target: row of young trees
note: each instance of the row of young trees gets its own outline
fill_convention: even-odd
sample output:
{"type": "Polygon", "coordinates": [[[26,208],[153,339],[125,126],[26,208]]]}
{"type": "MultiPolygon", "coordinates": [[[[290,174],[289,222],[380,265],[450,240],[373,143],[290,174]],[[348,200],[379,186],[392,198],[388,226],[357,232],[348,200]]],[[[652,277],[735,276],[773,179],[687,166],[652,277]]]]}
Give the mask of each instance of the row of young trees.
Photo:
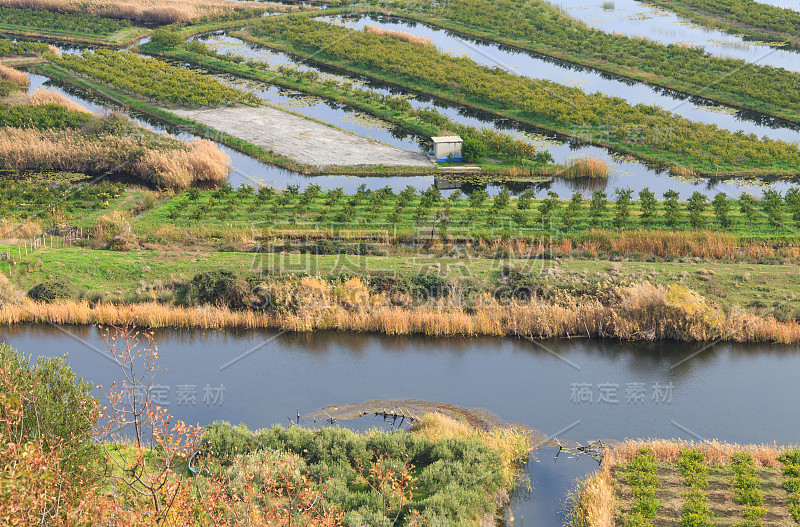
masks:
{"type": "Polygon", "coordinates": [[[800,189],[792,189],[783,196],[775,190],[766,190],[760,200],[746,193],[733,201],[720,192],[712,199],[699,192],[694,192],[686,202],[680,202],[678,192],[667,190],[660,199],[647,187],[635,196],[631,189],[617,189],[611,197],[603,190],[594,191],[588,199],[577,192],[567,201],[551,190],[544,199],[536,199],[532,192],[525,192],[513,200],[505,188],[492,198],[486,190],[476,189],[466,196],[457,190],[445,198],[434,185],[420,193],[410,186],[396,194],[390,187],[372,191],[362,185],[355,194],[347,195],[340,187],[323,193],[319,186],[311,184],[303,192],[291,185],[281,192],[265,186],[256,191],[245,184],[235,191],[225,186],[213,192],[204,193],[192,188],[182,197],[167,205],[163,212],[171,221],[184,220],[200,221],[210,216],[226,221],[237,218],[241,221],[259,219],[259,211],[273,221],[294,222],[302,219],[323,223],[348,223],[435,224],[470,230],[501,226],[511,226],[572,231],[590,228],[699,229],[718,229],[750,234],[769,234],[783,229],[800,228],[800,189]]]}
{"type": "MultiPolygon", "coordinates": [[[[485,107],[514,113],[524,120],[630,150],[673,164],[680,164],[706,174],[737,172],[747,169],[784,172],[794,170],[800,163],[800,150],[796,144],[721,130],[717,127],[691,121],[654,106],[630,105],[623,99],[593,94],[545,80],[535,80],[512,74],[501,69],[482,66],[467,58],[444,55],[435,50],[294,15],[261,21],[251,29],[252,35],[263,42],[289,46],[338,63],[343,67],[366,74],[397,79],[404,84],[432,93],[441,93],[485,107]]],[[[797,91],[799,84],[786,89],[797,91]]]]}
{"type": "Polygon", "coordinates": [[[47,44],[30,42],[21,42],[9,40],[10,39],[0,38],[0,57],[4,57],[18,55],[38,55],[43,54],[49,51],[49,47],[47,44]]]}
{"type": "Polygon", "coordinates": [[[250,104],[258,104],[259,100],[254,94],[224,85],[209,76],[173,66],[157,59],[141,57],[129,52],[98,49],[80,56],[67,54],[53,60],[55,64],[134,93],[140,94],[150,99],[190,106],[214,106],[239,102],[250,104]]]}
{"type": "Polygon", "coordinates": [[[3,126],[19,128],[55,129],[78,128],[95,119],[90,113],[72,111],[60,105],[50,104],[30,106],[26,105],[17,105],[13,106],[0,104],[0,124],[3,126]]]}
{"type": "Polygon", "coordinates": [[[800,10],[785,8],[758,2],[754,0],[651,0],[668,9],[677,6],[684,6],[693,10],[714,15],[726,20],[745,25],[785,33],[796,36],[800,36],[800,10]]]}
{"type": "MultiPolygon", "coordinates": [[[[741,60],[714,57],[700,48],[676,44],[666,45],[649,40],[608,33],[591,27],[566,15],[548,2],[529,2],[525,0],[451,0],[443,11],[433,4],[427,5],[431,12],[468,27],[486,31],[502,36],[522,39],[571,55],[578,63],[591,65],[600,61],[626,67],[627,75],[649,82],[659,77],[673,81],[691,92],[714,98],[715,94],[729,94],[735,96],[738,102],[757,111],[761,110],[760,103],[768,103],[775,107],[800,112],[800,74],[777,68],[752,64],[741,60]]],[[[690,0],[710,4],[735,4],[762,5],[750,0],[690,0]]],[[[416,5],[418,9],[425,9],[426,5],[416,5]]],[[[787,14],[782,19],[791,19],[787,14]]]]}
{"type": "Polygon", "coordinates": [[[40,10],[0,7],[0,24],[7,26],[17,26],[23,30],[28,29],[46,31],[78,33],[94,36],[107,36],[115,33],[123,29],[131,27],[131,22],[127,20],[99,17],[84,13],[60,13],[40,10]]]}

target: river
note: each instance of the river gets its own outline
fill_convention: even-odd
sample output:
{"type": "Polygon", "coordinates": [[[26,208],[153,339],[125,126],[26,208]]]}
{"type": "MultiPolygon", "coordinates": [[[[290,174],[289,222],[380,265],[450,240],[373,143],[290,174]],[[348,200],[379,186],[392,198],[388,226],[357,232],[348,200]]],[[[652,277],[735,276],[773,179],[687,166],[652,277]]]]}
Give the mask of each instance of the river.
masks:
{"type": "MultiPolygon", "coordinates": [[[[627,343],[579,339],[535,342],[513,339],[439,339],[338,333],[282,334],[270,332],[160,331],[154,333],[161,353],[160,370],[153,379],[170,411],[183,420],[204,425],[221,419],[255,428],[288,423],[297,411],[305,415],[323,406],[372,400],[423,399],[485,409],[508,421],[523,424],[564,442],[659,437],[693,439],[715,438],[740,443],[760,442],[797,443],[800,433],[795,411],[800,405],[800,391],[794,389],[800,360],[796,347],[721,344],[627,343]],[[189,387],[195,388],[195,404],[183,404],[177,397],[189,387]]],[[[0,338],[24,353],[35,356],[67,354],[74,371],[92,382],[108,385],[120,372],[105,356],[105,347],[94,328],[25,325],[0,328],[0,338]]],[[[533,454],[528,469],[534,493],[518,496],[513,505],[514,515],[529,525],[559,527],[562,502],[575,479],[597,467],[591,458],[552,460],[555,450],[547,445],[533,454]]],[[[362,429],[379,423],[371,419],[340,424],[362,429]]]]}

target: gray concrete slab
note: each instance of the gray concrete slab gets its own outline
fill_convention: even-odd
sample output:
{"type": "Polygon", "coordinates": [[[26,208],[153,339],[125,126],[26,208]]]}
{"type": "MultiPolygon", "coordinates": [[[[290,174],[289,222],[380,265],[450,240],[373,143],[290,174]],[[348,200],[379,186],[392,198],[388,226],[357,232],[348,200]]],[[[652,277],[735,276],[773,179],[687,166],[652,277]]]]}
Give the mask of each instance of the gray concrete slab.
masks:
{"type": "Polygon", "coordinates": [[[336,129],[301,117],[269,107],[253,107],[238,106],[212,109],[192,109],[180,108],[169,110],[178,115],[207,125],[216,129],[304,164],[320,167],[335,165],[342,166],[355,166],[374,165],[428,167],[434,166],[426,154],[409,152],[336,129]]]}

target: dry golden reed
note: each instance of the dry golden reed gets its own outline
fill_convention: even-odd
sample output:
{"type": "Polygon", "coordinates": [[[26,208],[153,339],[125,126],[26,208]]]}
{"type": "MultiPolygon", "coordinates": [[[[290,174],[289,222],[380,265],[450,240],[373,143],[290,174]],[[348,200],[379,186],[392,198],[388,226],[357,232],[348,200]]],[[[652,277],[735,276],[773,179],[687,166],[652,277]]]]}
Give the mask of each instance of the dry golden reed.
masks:
{"type": "Polygon", "coordinates": [[[780,257],[788,259],[800,258],[800,246],[787,242],[742,241],[738,235],[724,232],[706,230],[688,231],[675,231],[636,229],[623,231],[609,230],[592,230],[573,235],[572,238],[554,242],[553,251],[562,253],[595,256],[600,252],[616,251],[625,256],[636,254],[654,255],[659,257],[684,256],[719,259],[780,257]]]}
{"type": "Polygon", "coordinates": [[[604,462],[600,469],[592,473],[586,478],[578,483],[577,487],[568,498],[572,503],[568,525],[572,527],[614,527],[617,504],[617,498],[614,488],[614,482],[610,464],[604,462]]]}
{"type": "Polygon", "coordinates": [[[27,73],[23,72],[11,67],[0,64],[0,77],[1,77],[15,83],[21,87],[27,87],[30,81],[27,73]]]}
{"type": "Polygon", "coordinates": [[[186,144],[175,141],[171,149],[157,149],[137,138],[112,135],[104,135],[100,137],[88,137],[78,130],[42,131],[34,129],[5,128],[0,130],[0,166],[6,169],[21,170],[53,170],[92,174],[126,174],[163,187],[183,188],[196,181],[220,182],[225,180],[230,164],[230,158],[212,142],[196,139],[186,144]]]}
{"type": "Polygon", "coordinates": [[[31,106],[49,104],[53,104],[62,106],[71,111],[86,113],[91,114],[92,112],[84,106],[70,99],[58,92],[40,88],[27,95],[26,104],[31,106]]]}
{"type": "Polygon", "coordinates": [[[286,5],[228,0],[0,0],[2,6],[52,11],[64,13],[88,13],[103,17],[122,18],[136,21],[165,23],[180,22],[188,23],[198,17],[221,15],[242,7],[271,7],[276,10],[286,10],[286,5]]]}
{"type": "Polygon", "coordinates": [[[607,163],[603,160],[595,158],[591,156],[583,156],[569,161],[566,167],[559,175],[564,178],[608,178],[608,170],[607,163]]]}
{"type": "Polygon", "coordinates": [[[47,321],[58,324],[127,324],[152,328],[267,328],[301,332],[324,330],[372,332],[399,335],[417,334],[440,337],[459,336],[512,336],[538,338],[557,338],[577,336],[639,340],[707,341],[717,339],[738,342],[771,342],[785,344],[800,344],[800,325],[796,322],[780,322],[770,316],[764,317],[737,311],[723,312],[699,295],[679,285],[654,286],[647,282],[619,290],[619,300],[604,305],[596,300],[558,305],[535,300],[499,303],[487,294],[468,311],[443,299],[420,306],[398,305],[384,294],[358,293],[358,306],[353,296],[339,293],[339,288],[328,286],[314,290],[284,283],[264,285],[264,292],[278,306],[291,303],[291,308],[267,311],[235,310],[217,306],[181,307],[150,303],[123,305],[82,302],[43,304],[28,300],[18,305],[0,306],[0,324],[10,324],[47,321]]]}
{"type": "Polygon", "coordinates": [[[641,439],[637,440],[629,440],[609,448],[604,458],[604,464],[612,465],[631,462],[640,449],[646,448],[652,451],[657,461],[667,463],[677,463],[682,449],[696,449],[703,452],[706,464],[719,466],[730,464],[733,453],[742,452],[751,455],[756,465],[760,467],[774,468],[782,466],[777,457],[785,452],[797,448],[793,446],[779,446],[775,444],[751,444],[743,445],[712,440],[703,442],[668,439],[641,439]]]}
{"type": "Polygon", "coordinates": [[[416,45],[427,47],[435,47],[432,39],[425,37],[420,37],[407,32],[395,30],[390,30],[368,24],[364,26],[364,31],[379,36],[392,38],[416,45]]]}

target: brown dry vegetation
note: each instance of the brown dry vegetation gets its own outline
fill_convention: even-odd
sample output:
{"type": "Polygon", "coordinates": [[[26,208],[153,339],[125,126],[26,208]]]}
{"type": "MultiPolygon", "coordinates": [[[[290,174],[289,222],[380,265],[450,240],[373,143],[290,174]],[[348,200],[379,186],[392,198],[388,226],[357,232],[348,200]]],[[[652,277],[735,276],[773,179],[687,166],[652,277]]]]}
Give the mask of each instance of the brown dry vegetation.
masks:
{"type": "Polygon", "coordinates": [[[161,148],[157,148],[142,138],[109,134],[90,136],[78,130],[46,130],[5,128],[0,130],[0,161],[2,168],[14,170],[47,171],[65,171],[95,175],[130,175],[159,186],[181,188],[186,187],[196,181],[221,182],[226,177],[230,161],[228,156],[209,141],[194,139],[188,145],[171,139],[161,148]]]}
{"type": "Polygon", "coordinates": [[[657,461],[664,463],[677,463],[682,449],[694,449],[702,451],[705,457],[706,464],[720,466],[730,464],[732,455],[740,451],[751,455],[756,466],[767,468],[776,468],[782,466],[777,458],[783,453],[795,447],[780,447],[776,444],[744,445],[720,442],[716,440],[700,442],[669,439],[653,439],[641,440],[629,440],[613,447],[608,450],[603,462],[612,465],[631,462],[640,449],[646,448],[652,451],[657,461]]]}
{"type": "Polygon", "coordinates": [[[54,104],[62,106],[72,111],[92,114],[92,112],[84,106],[76,102],[69,99],[60,93],[53,90],[43,89],[39,88],[26,96],[25,104],[33,106],[34,105],[54,104]]]}
{"type": "Polygon", "coordinates": [[[390,30],[368,24],[364,26],[364,31],[383,37],[387,37],[392,38],[416,45],[428,47],[435,47],[432,39],[425,37],[420,37],[407,32],[395,30],[390,30]]]}
{"type": "Polygon", "coordinates": [[[46,321],[57,324],[96,324],[133,325],[141,327],[256,328],[267,328],[303,332],[319,330],[366,331],[397,335],[420,334],[432,336],[509,336],[553,338],[581,335],[593,337],[629,340],[657,340],[706,341],[717,339],[740,342],[772,342],[786,344],[800,343],[800,323],[780,322],[769,316],[763,317],[735,310],[725,313],[697,294],[681,286],[654,286],[646,283],[624,288],[603,303],[596,299],[583,302],[579,299],[553,304],[536,300],[501,303],[486,293],[473,307],[452,306],[447,299],[430,301],[416,308],[380,294],[373,294],[361,287],[334,287],[319,279],[305,279],[302,284],[264,283],[262,292],[281,308],[267,311],[237,310],[217,306],[177,307],[153,302],[127,305],[81,302],[46,304],[26,300],[19,304],[0,306],[0,325],[46,321]]]}
{"type": "Polygon", "coordinates": [[[0,64],[0,77],[11,81],[17,84],[21,87],[25,87],[29,85],[29,78],[27,74],[14,68],[0,64]]]}
{"type": "Polygon", "coordinates": [[[611,466],[609,463],[604,463],[600,470],[594,472],[578,484],[577,488],[572,492],[569,498],[573,506],[570,512],[570,527],[614,527],[617,508],[617,503],[611,466]]]}
{"type": "Polygon", "coordinates": [[[584,177],[593,178],[608,178],[608,170],[607,163],[603,160],[595,158],[591,156],[585,156],[579,158],[570,160],[565,169],[560,175],[565,178],[580,178],[584,177]]]}
{"type": "Polygon", "coordinates": [[[743,242],[739,235],[723,232],[706,230],[688,231],[677,231],[636,229],[623,231],[607,230],[590,230],[559,242],[554,242],[553,251],[557,253],[587,256],[597,256],[599,252],[618,251],[621,255],[626,256],[637,253],[660,257],[683,256],[718,259],[755,258],[777,258],[794,259],[800,257],[800,246],[787,242],[771,243],[759,241],[743,242]]]}
{"type": "Polygon", "coordinates": [[[164,23],[181,22],[188,23],[197,18],[226,14],[243,7],[271,7],[277,10],[285,10],[286,6],[256,2],[244,2],[229,0],[68,0],[0,0],[2,6],[52,11],[64,13],[90,13],[97,16],[128,19],[138,21],[164,23]]]}

